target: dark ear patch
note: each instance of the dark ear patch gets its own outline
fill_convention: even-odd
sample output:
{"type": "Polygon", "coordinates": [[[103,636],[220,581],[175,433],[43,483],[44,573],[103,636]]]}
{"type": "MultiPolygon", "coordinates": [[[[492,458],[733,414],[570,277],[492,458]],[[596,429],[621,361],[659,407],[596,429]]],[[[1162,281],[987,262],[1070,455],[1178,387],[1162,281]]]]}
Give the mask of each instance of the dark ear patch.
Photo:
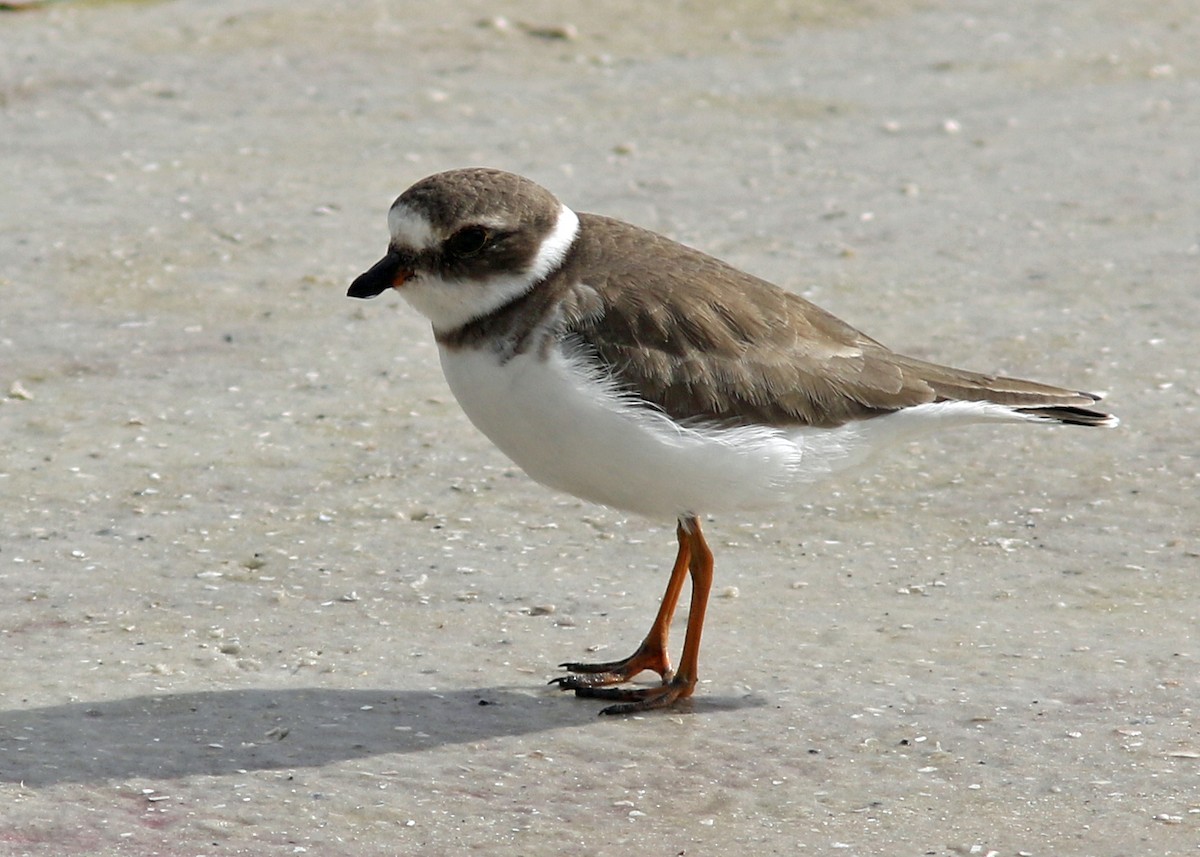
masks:
{"type": "Polygon", "coordinates": [[[487,244],[490,237],[488,230],[481,226],[475,225],[468,225],[458,230],[443,242],[443,253],[450,259],[466,259],[478,254],[487,244]]]}

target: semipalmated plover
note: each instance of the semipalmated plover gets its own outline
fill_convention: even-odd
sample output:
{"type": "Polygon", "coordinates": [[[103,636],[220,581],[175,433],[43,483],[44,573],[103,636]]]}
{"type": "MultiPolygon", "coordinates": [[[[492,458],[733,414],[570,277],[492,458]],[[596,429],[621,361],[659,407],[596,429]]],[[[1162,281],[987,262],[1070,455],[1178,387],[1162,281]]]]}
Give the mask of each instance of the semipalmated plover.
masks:
{"type": "Polygon", "coordinates": [[[677,519],[678,552],[660,609],[644,641],[630,657],[608,663],[562,663],[568,674],[550,682],[582,695],[618,701],[603,713],[624,713],[667,707],[692,694],[713,562],[699,523],[703,513],[760,509],[788,501],[799,487],[859,463],[877,448],[941,426],[1000,421],[1113,427],[1117,418],[1090,408],[1101,396],[1032,382],[950,368],[897,354],[806,300],[687,246],[618,220],[572,211],[536,182],[496,169],[470,168],[430,175],[403,192],[389,210],[390,241],[386,256],[350,285],[349,297],[370,298],[392,287],[431,322],[446,380],[470,420],[533,479],[577,497],[646,516],[677,519]],[[690,612],[678,671],[672,671],[667,650],[668,629],[686,575],[692,582],[690,612]],[[616,688],[646,669],[660,674],[663,683],[654,687],[616,688]]]}

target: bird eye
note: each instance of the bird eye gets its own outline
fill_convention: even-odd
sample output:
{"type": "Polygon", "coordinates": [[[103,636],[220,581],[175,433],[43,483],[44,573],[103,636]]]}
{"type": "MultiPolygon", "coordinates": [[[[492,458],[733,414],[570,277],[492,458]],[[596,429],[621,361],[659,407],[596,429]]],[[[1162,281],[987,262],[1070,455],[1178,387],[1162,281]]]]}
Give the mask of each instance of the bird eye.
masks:
{"type": "Polygon", "coordinates": [[[461,258],[473,256],[483,249],[489,237],[487,230],[480,226],[466,226],[456,232],[445,241],[443,248],[446,254],[461,258]]]}

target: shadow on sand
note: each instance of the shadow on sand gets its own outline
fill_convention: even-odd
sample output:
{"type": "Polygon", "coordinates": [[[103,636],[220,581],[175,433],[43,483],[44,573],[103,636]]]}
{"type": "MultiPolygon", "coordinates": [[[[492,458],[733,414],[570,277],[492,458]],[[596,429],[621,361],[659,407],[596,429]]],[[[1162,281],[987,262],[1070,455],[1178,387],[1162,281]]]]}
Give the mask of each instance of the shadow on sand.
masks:
{"type": "MultiPolygon", "coordinates": [[[[137,696],[113,701],[76,703],[0,713],[0,780],[34,787],[73,782],[231,774],[240,771],[316,766],[356,758],[431,750],[440,746],[594,724],[598,708],[561,697],[494,687],[440,693],[378,689],[254,689],[137,696]]],[[[760,700],[705,697],[682,710],[703,713],[761,705],[760,700]]]]}

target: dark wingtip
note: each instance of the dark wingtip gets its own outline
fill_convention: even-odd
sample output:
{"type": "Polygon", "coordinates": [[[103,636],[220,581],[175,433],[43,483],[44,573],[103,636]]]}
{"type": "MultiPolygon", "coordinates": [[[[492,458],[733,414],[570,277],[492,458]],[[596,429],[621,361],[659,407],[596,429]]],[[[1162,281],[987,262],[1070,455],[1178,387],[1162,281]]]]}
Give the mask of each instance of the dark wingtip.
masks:
{"type": "Polygon", "coordinates": [[[400,259],[397,254],[389,252],[367,271],[357,277],[350,286],[347,292],[348,297],[364,299],[375,297],[395,284],[397,275],[400,270],[400,259]]]}
{"type": "Polygon", "coordinates": [[[1041,419],[1068,424],[1097,427],[1114,427],[1119,424],[1119,420],[1116,416],[1102,412],[1074,406],[1045,406],[1041,407],[1029,407],[1015,409],[1020,413],[1026,414],[1041,419]]]}

